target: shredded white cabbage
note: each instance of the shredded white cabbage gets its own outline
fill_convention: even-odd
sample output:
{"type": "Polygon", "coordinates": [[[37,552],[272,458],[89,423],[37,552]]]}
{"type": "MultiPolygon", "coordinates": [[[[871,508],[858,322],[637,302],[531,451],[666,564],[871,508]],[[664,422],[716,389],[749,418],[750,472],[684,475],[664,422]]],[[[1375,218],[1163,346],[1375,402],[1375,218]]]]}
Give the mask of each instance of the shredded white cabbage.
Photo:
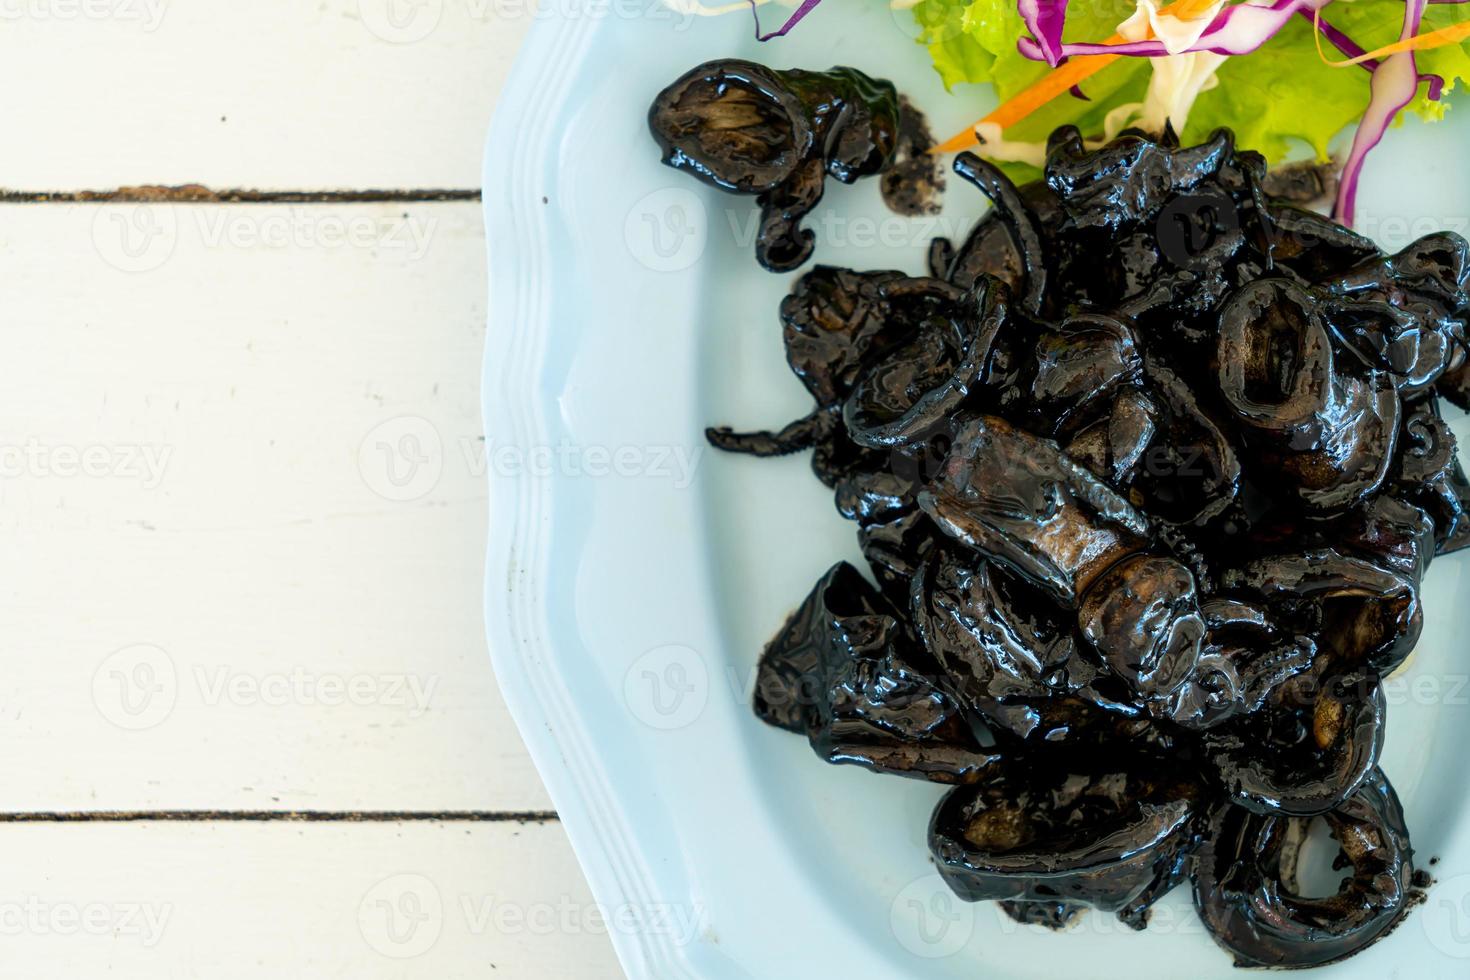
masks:
{"type": "MultiPolygon", "coordinates": [[[[1183,132],[1196,97],[1220,84],[1215,72],[1227,57],[1207,52],[1190,53],[1172,53],[1166,57],[1150,58],[1152,73],[1144,102],[1118,105],[1105,116],[1102,138],[1085,143],[1090,150],[1102,146],[1125,128],[1135,127],[1160,135],[1170,121],[1178,134],[1183,132]]],[[[1225,3],[1221,0],[1195,17],[1185,19],[1161,12],[1154,0],[1138,0],[1135,12],[1118,26],[1118,33],[1130,42],[1156,36],[1170,52],[1184,52],[1199,39],[1225,3]]],[[[1045,159],[1045,146],[1041,143],[1006,140],[999,126],[992,123],[979,123],[974,129],[981,142],[980,155],[998,162],[1018,162],[1041,166],[1045,159]]]]}
{"type": "Polygon", "coordinates": [[[1207,51],[1152,59],[1153,70],[1148,91],[1136,124],[1149,132],[1160,133],[1164,130],[1166,122],[1172,122],[1175,132],[1182,133],[1193,105],[1199,94],[1217,87],[1219,83],[1216,71],[1229,57],[1207,51]]]}
{"type": "MultiPolygon", "coordinates": [[[[1013,162],[1029,164],[1041,169],[1045,162],[1046,148],[1045,143],[1037,142],[1005,140],[1000,125],[982,121],[975,126],[975,132],[982,145],[978,151],[980,156],[995,162],[1013,162]]],[[[1134,118],[1143,108],[1145,104],[1136,102],[1118,105],[1105,116],[1103,136],[1098,139],[1084,141],[1085,147],[1090,150],[1098,149],[1110,141],[1131,124],[1134,118]]]]}
{"type": "Polygon", "coordinates": [[[1160,13],[1159,7],[1151,0],[1138,0],[1135,13],[1118,25],[1117,33],[1128,41],[1146,40],[1151,35],[1161,41],[1170,55],[1176,55],[1196,43],[1214,19],[1223,5],[1221,0],[1194,17],[1185,19],[1169,13],[1160,13]]]}
{"type": "Polygon", "coordinates": [[[1013,162],[1030,164],[1039,168],[1045,163],[1045,144],[1023,141],[1008,141],[1003,138],[1002,128],[997,123],[981,121],[974,128],[975,134],[981,145],[978,152],[981,157],[997,162],[1013,162]]]}
{"type": "Polygon", "coordinates": [[[1118,26],[1118,33],[1129,41],[1143,40],[1151,34],[1162,42],[1170,54],[1165,57],[1150,58],[1152,72],[1145,100],[1138,108],[1130,124],[1155,134],[1162,133],[1166,125],[1171,123],[1176,133],[1182,133],[1187,124],[1189,114],[1199,94],[1218,86],[1217,70],[1228,57],[1210,52],[1182,53],[1197,42],[1222,7],[1224,2],[1218,2],[1194,17],[1184,19],[1160,12],[1153,0],[1137,0],[1136,12],[1118,26]]]}
{"type": "MultiPolygon", "coordinates": [[[[1226,57],[1206,52],[1182,53],[1199,39],[1225,3],[1220,0],[1194,17],[1182,18],[1161,11],[1155,0],[1137,0],[1136,11],[1120,24],[1117,32],[1127,40],[1141,40],[1151,36],[1161,39],[1170,56],[1150,59],[1153,72],[1144,102],[1119,105],[1105,117],[1103,139],[1087,143],[1090,148],[1102,145],[1130,125],[1161,134],[1167,122],[1172,122],[1176,132],[1182,132],[1198,94],[1218,86],[1217,70],[1226,57]]],[[[1018,162],[1042,166],[1046,157],[1043,143],[1006,140],[1000,126],[982,122],[975,127],[982,156],[998,162],[1018,162]]],[[[707,5],[701,0],[662,0],[668,8],[687,16],[717,16],[750,9],[750,0],[741,0],[707,5]]],[[[921,0],[888,0],[892,9],[909,9],[921,0]]],[[[773,3],[795,7],[799,0],[753,0],[757,6],[773,3]]],[[[1258,3],[1270,0],[1245,0],[1258,3]]]]}

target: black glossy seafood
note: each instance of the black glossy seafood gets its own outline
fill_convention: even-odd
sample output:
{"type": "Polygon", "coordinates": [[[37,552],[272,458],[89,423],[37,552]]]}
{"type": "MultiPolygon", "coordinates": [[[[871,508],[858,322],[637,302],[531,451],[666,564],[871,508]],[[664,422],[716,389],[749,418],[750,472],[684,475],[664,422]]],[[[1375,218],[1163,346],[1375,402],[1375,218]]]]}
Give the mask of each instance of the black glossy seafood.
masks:
{"type": "Polygon", "coordinates": [[[757,260],[774,273],[794,269],[810,258],[815,245],[815,233],[801,227],[801,220],[821,201],[827,175],[845,183],[880,173],[893,158],[900,136],[900,103],[894,87],[851,68],[836,67],[824,72],[770,69],[748,61],[726,59],[706,63],[691,70],[660,93],[649,110],[649,124],[667,165],[689,172],[705,182],[735,193],[756,195],[762,214],[756,245],[757,260]]]}
{"type": "Polygon", "coordinates": [[[1221,807],[1214,816],[1206,841],[1194,863],[1194,900],[1210,933],[1242,966],[1299,968],[1325,965],[1353,955],[1392,929],[1409,908],[1413,872],[1412,852],[1400,802],[1382,771],[1374,770],[1353,794],[1323,817],[1341,850],[1340,866],[1352,869],[1335,894],[1325,897],[1303,897],[1294,889],[1296,850],[1292,840],[1305,832],[1304,818],[1280,814],[1260,814],[1232,806],[1221,807]]]}
{"type": "Polygon", "coordinates": [[[1188,856],[1199,846],[1204,823],[1205,789],[1166,758],[1139,751],[1113,761],[1082,753],[1066,765],[1027,766],[1022,757],[999,761],[976,774],[976,779],[950,792],[934,812],[929,833],[931,851],[942,876],[963,899],[1090,906],[1114,913],[1137,928],[1144,927],[1148,905],[1184,879],[1188,856]]]}
{"type": "MultiPolygon", "coordinates": [[[[961,898],[997,900],[1017,920],[1060,927],[1089,905],[1142,929],[1152,902],[1186,879],[1210,934],[1244,966],[1308,967],[1345,958],[1386,934],[1409,908],[1413,853],[1397,798],[1379,766],[1387,713],[1382,681],[1412,653],[1424,621],[1419,586],[1432,559],[1470,543],[1470,489],[1436,396],[1469,405],[1470,247],[1453,233],[1429,235],[1392,256],[1328,220],[1265,196],[1265,163],[1222,130],[1198,147],[1130,132],[1097,149],[1069,128],[1052,135],[1042,182],[1016,188],[996,166],[963,154],[954,169],[994,204],[964,243],[935,242],[926,276],[817,267],[800,278],[780,308],[790,366],[814,399],[811,413],[775,432],[708,431],[715,446],[761,456],[813,449],[812,465],[856,530],[875,585],[845,562],[830,570],[762,654],[754,706],[762,719],[807,737],[822,759],[951,784],[928,829],[933,860],[961,898]],[[1309,820],[1325,819],[1352,875],[1327,899],[1296,895],[1298,842],[1309,820]]],[[[653,117],[669,162],[736,190],[766,194],[811,160],[827,169],[836,139],[807,143],[815,78],[726,63],[695,70],[660,96],[653,117]]],[[[837,176],[882,167],[887,100],[861,97],[848,122],[871,152],[837,176]]],[[[805,260],[811,242],[790,249],[787,228],[772,236],[764,258],[805,260]]]]}

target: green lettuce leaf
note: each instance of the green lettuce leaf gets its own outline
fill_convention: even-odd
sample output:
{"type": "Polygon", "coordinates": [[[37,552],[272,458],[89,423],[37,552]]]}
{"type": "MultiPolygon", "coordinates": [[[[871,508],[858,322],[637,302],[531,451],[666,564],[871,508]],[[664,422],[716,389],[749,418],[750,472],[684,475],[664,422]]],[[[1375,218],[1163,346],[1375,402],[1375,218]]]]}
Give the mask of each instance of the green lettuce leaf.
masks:
{"type": "Polygon", "coordinates": [[[988,82],[992,80],[991,70],[996,58],[996,52],[981,43],[978,36],[966,30],[965,19],[971,5],[970,0],[923,0],[912,9],[919,28],[918,42],[927,46],[935,67],[947,87],[952,88],[955,84],[988,82]]]}
{"type": "MultiPolygon", "coordinates": [[[[1295,155],[1303,144],[1325,160],[1330,140],[1360,117],[1369,97],[1369,73],[1358,67],[1331,67],[1320,56],[1310,23],[1298,17],[1255,54],[1231,58],[1218,70],[1219,86],[1196,99],[1183,139],[1195,142],[1222,125],[1235,130],[1241,146],[1258,150],[1274,163],[1295,155]]],[[[1015,42],[1025,31],[1013,0],[922,0],[914,9],[921,35],[945,84],[991,82],[1002,101],[1026,87],[1048,71],[1045,65],[1022,58],[1015,42]]],[[[1094,75],[1081,88],[1091,101],[1059,97],[1006,133],[1009,139],[1042,141],[1055,126],[1072,123],[1090,135],[1100,134],[1105,113],[1119,104],[1142,100],[1151,72],[1147,59],[1126,58],[1094,75]]],[[[1323,15],[1368,50],[1396,40],[1402,24],[1403,0],[1340,0],[1324,8],[1323,15]]],[[[1131,0],[1101,0],[1070,6],[1065,39],[1098,41],[1108,37],[1135,9],[1131,0]]],[[[1419,69],[1444,76],[1447,93],[1470,79],[1470,43],[1419,52],[1419,69]]],[[[1470,18],[1470,4],[1430,4],[1422,29],[1423,33],[1470,18]]],[[[1427,118],[1441,117],[1446,105],[1427,100],[1424,85],[1412,109],[1427,118]]],[[[1335,61],[1342,56],[1324,42],[1323,53],[1335,61]]],[[[1008,167],[1016,176],[1025,176],[1028,168],[1008,167]]]]}
{"type": "MultiPolygon", "coordinates": [[[[1297,17],[1255,54],[1230,58],[1217,70],[1218,86],[1197,98],[1182,137],[1187,142],[1201,140],[1217,127],[1229,127],[1235,132],[1240,146],[1261,152],[1273,163],[1289,157],[1300,142],[1309,145],[1319,160],[1327,159],[1329,141],[1344,128],[1360,118],[1369,99],[1370,73],[1360,67],[1332,68],[1322,62],[1313,39],[1313,25],[1297,17]]],[[[1402,20],[1402,2],[1398,2],[1399,16],[1402,20]]],[[[1376,3],[1380,0],[1359,0],[1364,3],[1376,3]]]]}
{"type": "MultiPolygon", "coordinates": [[[[912,10],[920,29],[918,41],[928,47],[935,66],[947,86],[963,83],[995,82],[1000,98],[1007,98],[1047,72],[1047,65],[1023,58],[1016,49],[1016,40],[1026,32],[1014,0],[922,0],[912,10]]],[[[1093,3],[1071,5],[1068,12],[1065,36],[1066,40],[1087,40],[1112,35],[1118,23],[1130,16],[1135,7],[1131,0],[1097,0],[1093,3]]]]}
{"type": "MultiPolygon", "coordinates": [[[[1026,32],[1014,0],[923,0],[913,9],[921,29],[920,42],[927,45],[935,66],[947,86],[963,83],[992,82],[999,100],[1008,99],[1050,71],[1045,64],[1024,58],[1016,48],[1016,40],[1026,32]]],[[[1087,133],[1100,132],[1107,112],[1118,104],[1142,100],[1151,71],[1146,59],[1122,59],[1084,81],[1081,88],[1087,99],[1064,96],[1054,100],[1006,132],[1009,139],[1043,142],[1054,128],[1071,123],[1087,133]]],[[[1066,40],[1087,40],[1110,36],[1135,8],[1131,0],[1098,0],[1069,7],[1065,36],[1066,40]]],[[[1026,181],[1039,176],[1037,169],[1019,163],[1002,165],[1013,180],[1026,181]]]]}
{"type": "MultiPolygon", "coordinates": [[[[1322,14],[1368,51],[1398,40],[1402,26],[1403,8],[1401,4],[1359,0],[1351,3],[1333,3],[1322,14]]],[[[1439,119],[1447,109],[1448,93],[1470,79],[1470,45],[1458,44],[1417,52],[1416,60],[1420,72],[1437,74],[1445,78],[1445,98],[1438,102],[1429,100],[1426,93],[1427,85],[1420,87],[1420,98],[1409,107],[1424,118],[1439,119]]],[[[1429,4],[1419,33],[1426,33],[1470,20],[1470,4],[1429,4]]],[[[1328,57],[1335,59],[1340,57],[1334,49],[1327,48],[1328,57]]]]}

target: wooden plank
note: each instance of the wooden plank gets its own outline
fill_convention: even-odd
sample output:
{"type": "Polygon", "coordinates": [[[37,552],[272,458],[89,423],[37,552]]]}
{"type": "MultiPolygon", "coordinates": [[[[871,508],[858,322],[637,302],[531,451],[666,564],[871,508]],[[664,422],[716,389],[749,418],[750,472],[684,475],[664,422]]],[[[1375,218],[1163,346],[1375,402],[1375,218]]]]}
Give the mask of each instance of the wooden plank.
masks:
{"type": "Polygon", "coordinates": [[[593,904],[558,823],[545,824],[347,824],[311,825],[224,823],[55,826],[8,826],[0,836],[0,860],[7,870],[0,894],[0,928],[7,976],[101,976],[145,980],[167,977],[351,977],[355,980],[494,977],[584,980],[621,976],[607,934],[632,919],[593,904]]]}
{"type": "Polygon", "coordinates": [[[0,275],[8,297],[0,389],[0,641],[7,667],[0,679],[0,810],[161,809],[547,810],[551,807],[495,688],[484,644],[482,590],[487,507],[479,403],[485,276],[478,204],[0,206],[0,275]]]}
{"type": "Polygon", "coordinates": [[[244,4],[224,0],[40,0],[14,6],[0,41],[0,86],[13,96],[0,101],[0,129],[7,134],[0,166],[0,188],[34,190],[95,189],[145,183],[261,188],[478,187],[484,132],[515,52],[534,19],[535,4],[526,0],[257,0],[244,4]]]}

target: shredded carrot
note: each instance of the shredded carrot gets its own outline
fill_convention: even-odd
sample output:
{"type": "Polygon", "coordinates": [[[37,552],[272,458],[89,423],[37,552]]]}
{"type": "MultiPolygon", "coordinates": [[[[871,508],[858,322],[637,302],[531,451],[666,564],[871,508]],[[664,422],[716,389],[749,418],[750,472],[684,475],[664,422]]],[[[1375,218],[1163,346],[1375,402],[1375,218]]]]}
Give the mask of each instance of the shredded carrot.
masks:
{"type": "Polygon", "coordinates": [[[1470,37],[1470,20],[1392,43],[1353,58],[1336,61],[1327,58],[1322,47],[1320,27],[1320,12],[1314,12],[1314,22],[1319,27],[1315,34],[1319,56],[1330,67],[1347,67],[1408,51],[1433,49],[1455,43],[1470,37]]]}
{"type": "MultiPolygon", "coordinates": [[[[1052,100],[1066,93],[1081,82],[1107,67],[1123,56],[1108,54],[1073,57],[999,106],[976,123],[932,149],[932,153],[951,153],[971,148],[980,144],[973,127],[982,123],[993,123],[1004,129],[1014,125],[1052,100]]],[[[1160,14],[1168,13],[1184,20],[1208,10],[1217,0],[1178,0],[1159,9],[1160,14]]],[[[1115,33],[1103,43],[1118,44],[1127,40],[1115,33]]]]}

